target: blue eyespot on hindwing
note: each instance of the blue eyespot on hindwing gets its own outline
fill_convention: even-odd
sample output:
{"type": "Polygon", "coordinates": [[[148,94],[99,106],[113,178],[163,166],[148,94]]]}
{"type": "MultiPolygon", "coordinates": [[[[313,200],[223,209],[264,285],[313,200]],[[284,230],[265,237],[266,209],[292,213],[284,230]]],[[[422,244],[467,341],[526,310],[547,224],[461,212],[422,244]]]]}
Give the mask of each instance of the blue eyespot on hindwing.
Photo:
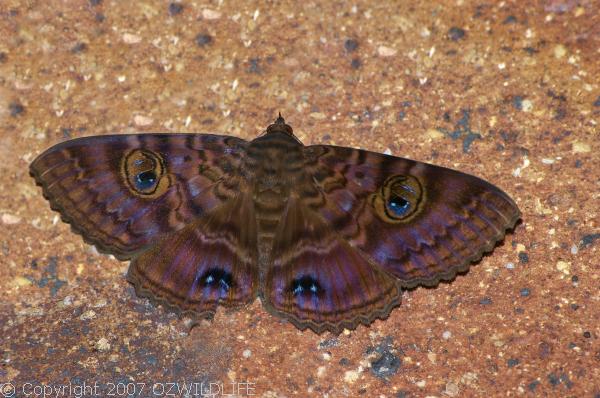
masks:
{"type": "Polygon", "coordinates": [[[233,286],[233,277],[231,273],[221,268],[212,268],[208,270],[200,277],[199,282],[201,286],[214,289],[219,289],[226,292],[233,286]]]}
{"type": "Polygon", "coordinates": [[[291,285],[290,289],[293,295],[296,296],[302,295],[303,296],[316,296],[320,295],[324,291],[317,280],[313,277],[308,275],[304,275],[304,276],[294,279],[291,285]]]}

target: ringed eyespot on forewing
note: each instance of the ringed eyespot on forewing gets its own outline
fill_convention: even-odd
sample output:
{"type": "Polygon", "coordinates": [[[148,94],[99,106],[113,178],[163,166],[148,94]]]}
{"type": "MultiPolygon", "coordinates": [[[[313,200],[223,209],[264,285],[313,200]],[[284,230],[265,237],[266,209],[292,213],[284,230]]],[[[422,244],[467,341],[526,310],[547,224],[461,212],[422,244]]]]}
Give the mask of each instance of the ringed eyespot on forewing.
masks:
{"type": "Polygon", "coordinates": [[[121,163],[121,177],[133,194],[145,197],[155,198],[165,193],[169,187],[169,180],[168,175],[163,181],[163,176],[165,176],[165,168],[164,161],[161,155],[152,151],[141,149],[135,149],[123,155],[121,163]]]}
{"type": "Polygon", "coordinates": [[[420,210],[425,202],[424,191],[420,182],[416,177],[409,175],[393,175],[386,179],[377,192],[372,194],[371,204],[374,208],[377,215],[382,221],[390,223],[408,222],[412,216],[420,210]]]}
{"type": "Polygon", "coordinates": [[[234,308],[244,306],[259,297],[269,313],[286,318],[298,328],[337,333],[387,317],[393,308],[400,304],[402,289],[430,285],[452,279],[491,250],[517,222],[521,215],[514,201],[499,188],[479,178],[442,167],[357,149],[327,145],[304,146],[295,136],[291,127],[280,117],[252,142],[229,136],[205,134],[135,134],[85,137],[64,142],[45,151],[31,163],[30,171],[52,207],[89,243],[121,260],[130,260],[128,278],[138,294],[177,312],[199,317],[212,317],[219,306],[234,308]]]}

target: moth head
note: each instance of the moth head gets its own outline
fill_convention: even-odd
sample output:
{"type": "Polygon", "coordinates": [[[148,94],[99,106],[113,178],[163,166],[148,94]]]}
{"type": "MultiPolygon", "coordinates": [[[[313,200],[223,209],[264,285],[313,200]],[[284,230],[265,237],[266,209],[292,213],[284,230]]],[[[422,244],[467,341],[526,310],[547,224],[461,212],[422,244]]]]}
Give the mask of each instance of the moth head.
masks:
{"type": "Polygon", "coordinates": [[[150,151],[142,149],[137,149],[126,153],[122,161],[121,173],[124,180],[131,192],[138,196],[153,198],[161,195],[165,193],[169,186],[169,180],[165,172],[164,160],[160,154],[150,151]]]}
{"type": "Polygon", "coordinates": [[[371,197],[371,203],[374,208],[377,215],[383,221],[392,224],[406,222],[413,218],[419,211],[424,200],[424,192],[421,184],[415,176],[405,175],[393,175],[385,180],[381,187],[371,197]]]}
{"type": "Polygon", "coordinates": [[[272,124],[267,127],[266,134],[278,133],[282,133],[293,138],[296,141],[300,143],[297,137],[293,134],[293,130],[291,126],[286,123],[284,119],[280,112],[278,118],[272,124]]]}

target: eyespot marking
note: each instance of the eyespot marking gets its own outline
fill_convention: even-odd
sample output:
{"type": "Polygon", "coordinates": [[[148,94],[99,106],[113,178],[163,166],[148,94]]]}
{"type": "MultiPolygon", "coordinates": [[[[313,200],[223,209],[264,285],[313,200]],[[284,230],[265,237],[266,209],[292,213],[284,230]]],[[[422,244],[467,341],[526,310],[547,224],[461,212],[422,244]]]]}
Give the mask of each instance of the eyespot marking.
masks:
{"type": "Polygon", "coordinates": [[[325,292],[319,283],[317,279],[309,275],[306,275],[299,278],[294,279],[290,287],[293,296],[318,296],[325,292]]]}
{"type": "Polygon", "coordinates": [[[123,158],[121,170],[122,176],[130,191],[137,196],[152,198],[158,197],[166,192],[170,184],[168,176],[165,175],[165,166],[164,161],[161,155],[152,151],[141,149],[136,149],[126,154],[123,158]]]}
{"type": "Polygon", "coordinates": [[[416,177],[408,175],[393,175],[385,180],[381,187],[375,193],[371,195],[371,204],[379,218],[384,222],[393,224],[397,223],[406,222],[413,218],[420,210],[424,201],[425,195],[422,185],[416,177]]]}
{"type": "Polygon", "coordinates": [[[135,178],[136,187],[141,190],[146,190],[154,186],[156,182],[156,173],[152,170],[144,171],[137,174],[135,178]]]}
{"type": "Polygon", "coordinates": [[[223,269],[219,268],[211,268],[205,272],[199,280],[199,283],[205,288],[218,289],[225,293],[228,292],[233,285],[233,277],[231,273],[223,269]]]}
{"type": "Polygon", "coordinates": [[[402,217],[410,210],[410,202],[402,197],[394,194],[390,195],[390,196],[386,205],[388,208],[395,216],[402,217]]]}

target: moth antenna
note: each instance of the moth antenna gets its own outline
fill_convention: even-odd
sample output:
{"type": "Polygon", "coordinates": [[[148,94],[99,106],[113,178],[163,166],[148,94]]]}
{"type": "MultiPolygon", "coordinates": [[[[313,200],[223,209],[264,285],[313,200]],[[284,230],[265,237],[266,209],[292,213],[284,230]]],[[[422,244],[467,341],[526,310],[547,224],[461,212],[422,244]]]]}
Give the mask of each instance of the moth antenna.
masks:
{"type": "Polygon", "coordinates": [[[275,120],[274,124],[286,124],[284,119],[281,114],[281,112],[278,112],[278,118],[275,120]]]}
{"type": "Polygon", "coordinates": [[[273,133],[275,132],[284,133],[288,135],[293,137],[299,142],[295,136],[294,136],[292,127],[286,123],[280,112],[278,114],[278,118],[274,121],[275,122],[267,127],[266,133],[273,133]]]}

